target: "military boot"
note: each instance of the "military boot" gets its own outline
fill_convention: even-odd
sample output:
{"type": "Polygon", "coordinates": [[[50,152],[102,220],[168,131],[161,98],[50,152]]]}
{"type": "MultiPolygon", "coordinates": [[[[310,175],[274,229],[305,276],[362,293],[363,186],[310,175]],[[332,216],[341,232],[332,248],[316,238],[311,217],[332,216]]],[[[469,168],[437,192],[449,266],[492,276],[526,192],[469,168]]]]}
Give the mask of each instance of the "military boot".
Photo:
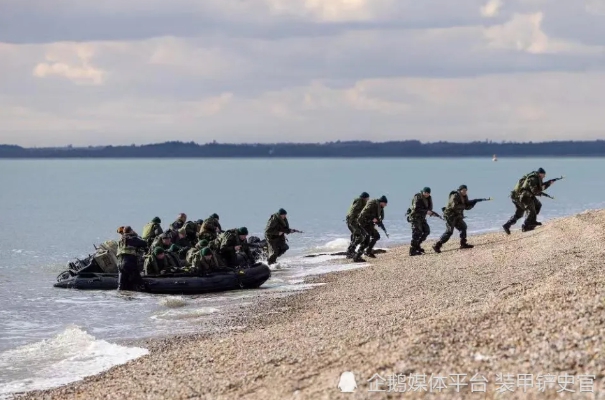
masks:
{"type": "Polygon", "coordinates": [[[366,260],[361,257],[362,253],[363,252],[359,251],[354,255],[353,260],[355,262],[366,262],[366,260]]]}
{"type": "Polygon", "coordinates": [[[355,253],[355,247],[351,245],[347,248],[346,254],[346,258],[348,259],[352,259],[354,257],[355,253]]]}
{"type": "Polygon", "coordinates": [[[375,254],[372,252],[374,251],[369,249],[365,251],[364,254],[368,257],[372,258],[376,258],[375,254]]]}
{"type": "Polygon", "coordinates": [[[460,244],[460,248],[463,249],[467,249],[474,248],[474,246],[470,244],[468,244],[466,239],[461,239],[460,244]]]}
{"type": "Polygon", "coordinates": [[[441,248],[443,244],[441,241],[439,241],[435,243],[432,248],[437,253],[441,253],[441,248]]]}
{"type": "Polygon", "coordinates": [[[511,233],[510,229],[511,225],[508,221],[507,223],[506,223],[502,226],[504,230],[507,235],[510,235],[511,233]]]}
{"type": "Polygon", "coordinates": [[[417,246],[411,245],[409,251],[409,255],[412,256],[422,255],[423,253],[420,252],[417,246]]]}

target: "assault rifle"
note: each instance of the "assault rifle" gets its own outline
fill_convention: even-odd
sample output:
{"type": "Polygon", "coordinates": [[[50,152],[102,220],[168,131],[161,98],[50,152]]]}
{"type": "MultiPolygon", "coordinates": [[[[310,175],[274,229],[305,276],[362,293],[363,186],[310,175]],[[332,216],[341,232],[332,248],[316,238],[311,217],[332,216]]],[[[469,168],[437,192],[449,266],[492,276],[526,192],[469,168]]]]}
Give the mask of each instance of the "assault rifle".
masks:
{"type": "Polygon", "coordinates": [[[389,237],[389,235],[382,221],[379,221],[376,225],[382,229],[387,237],[388,239],[389,237]]]}
{"type": "MultiPolygon", "coordinates": [[[[550,179],[542,183],[544,184],[545,189],[549,187],[553,182],[560,180],[564,178],[564,176],[560,176],[562,177],[550,179]]],[[[539,196],[543,196],[553,199],[555,198],[551,196],[545,192],[541,192],[539,196]]]]}
{"type": "Polygon", "coordinates": [[[560,180],[564,178],[564,176],[560,176],[562,177],[550,179],[545,182],[543,182],[543,186],[544,184],[547,188],[549,186],[554,182],[560,180]]]}
{"type": "Polygon", "coordinates": [[[486,201],[490,201],[493,199],[490,197],[486,198],[483,198],[470,200],[469,202],[473,204],[473,205],[479,202],[486,201]]]}
{"type": "Polygon", "coordinates": [[[442,220],[444,220],[444,218],[440,215],[434,211],[431,212],[434,214],[431,214],[441,219],[442,220]]]}

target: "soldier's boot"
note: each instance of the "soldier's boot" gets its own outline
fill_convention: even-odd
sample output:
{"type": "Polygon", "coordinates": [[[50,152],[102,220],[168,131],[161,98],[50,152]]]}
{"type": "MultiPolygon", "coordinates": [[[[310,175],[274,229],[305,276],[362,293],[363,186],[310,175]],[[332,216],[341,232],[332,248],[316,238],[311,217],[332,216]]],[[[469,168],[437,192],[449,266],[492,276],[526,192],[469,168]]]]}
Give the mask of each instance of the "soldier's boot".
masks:
{"type": "Polygon", "coordinates": [[[368,249],[364,252],[364,256],[365,255],[368,257],[372,258],[376,258],[376,257],[372,249],[368,249]]]}
{"type": "Polygon", "coordinates": [[[347,249],[346,253],[346,257],[347,259],[351,259],[354,258],[355,252],[355,248],[354,244],[351,244],[347,249]]]}
{"type": "Polygon", "coordinates": [[[360,252],[356,252],[353,258],[354,263],[355,262],[366,262],[366,260],[361,257],[362,253],[360,252]]]}
{"type": "Polygon", "coordinates": [[[411,244],[409,251],[409,255],[412,256],[422,255],[422,254],[419,250],[418,246],[414,244],[412,246],[411,244]]]}
{"type": "Polygon", "coordinates": [[[510,235],[511,233],[510,229],[511,225],[508,221],[507,223],[506,223],[502,226],[504,230],[507,235],[510,235]]]}
{"type": "Polygon", "coordinates": [[[461,239],[460,242],[460,248],[463,249],[467,249],[474,248],[474,246],[470,244],[467,243],[467,239],[461,239]]]}
{"type": "Polygon", "coordinates": [[[441,248],[443,244],[441,241],[438,241],[432,246],[433,250],[437,253],[441,253],[441,248]]]}
{"type": "Polygon", "coordinates": [[[535,225],[540,226],[542,225],[542,223],[537,221],[536,220],[535,225]]]}

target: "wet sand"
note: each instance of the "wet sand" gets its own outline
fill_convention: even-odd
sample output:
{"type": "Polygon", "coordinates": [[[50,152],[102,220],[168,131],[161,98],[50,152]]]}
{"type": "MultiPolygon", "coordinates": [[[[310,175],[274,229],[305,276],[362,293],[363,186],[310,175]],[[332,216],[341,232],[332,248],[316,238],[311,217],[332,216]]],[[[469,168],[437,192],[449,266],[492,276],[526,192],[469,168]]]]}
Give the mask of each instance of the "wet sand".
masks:
{"type": "MultiPolygon", "coordinates": [[[[326,284],[285,298],[264,301],[232,317],[227,324],[244,328],[212,334],[148,341],[149,355],[85,380],[53,390],[27,393],[25,399],[357,399],[412,398],[543,399],[566,398],[605,399],[605,211],[592,211],[550,222],[532,232],[520,233],[520,223],[509,237],[502,232],[469,237],[474,249],[459,250],[457,235],[436,255],[426,242],[424,256],[408,257],[408,246],[392,249],[369,262],[366,268],[328,274],[308,280],[326,284]],[[343,371],[352,371],[358,385],[354,393],[340,393],[339,380],[343,371]],[[375,374],[380,374],[382,384],[367,382],[375,374]],[[459,377],[460,391],[453,385],[459,377]],[[487,380],[485,391],[480,385],[487,380]]],[[[443,226],[430,220],[433,230],[441,230],[443,226]]]]}

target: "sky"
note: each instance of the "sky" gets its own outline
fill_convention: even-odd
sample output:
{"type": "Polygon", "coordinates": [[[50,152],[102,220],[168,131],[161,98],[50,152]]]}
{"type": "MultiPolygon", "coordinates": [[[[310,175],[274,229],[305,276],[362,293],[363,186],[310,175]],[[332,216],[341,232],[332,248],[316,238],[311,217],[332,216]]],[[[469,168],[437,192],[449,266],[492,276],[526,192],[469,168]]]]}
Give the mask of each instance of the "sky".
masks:
{"type": "Polygon", "coordinates": [[[450,141],[495,140],[535,141],[605,139],[605,0],[130,0],[0,0],[0,143],[30,147],[74,145],[143,144],[176,140],[201,142],[322,142],[340,140],[393,140],[450,141]]]}

